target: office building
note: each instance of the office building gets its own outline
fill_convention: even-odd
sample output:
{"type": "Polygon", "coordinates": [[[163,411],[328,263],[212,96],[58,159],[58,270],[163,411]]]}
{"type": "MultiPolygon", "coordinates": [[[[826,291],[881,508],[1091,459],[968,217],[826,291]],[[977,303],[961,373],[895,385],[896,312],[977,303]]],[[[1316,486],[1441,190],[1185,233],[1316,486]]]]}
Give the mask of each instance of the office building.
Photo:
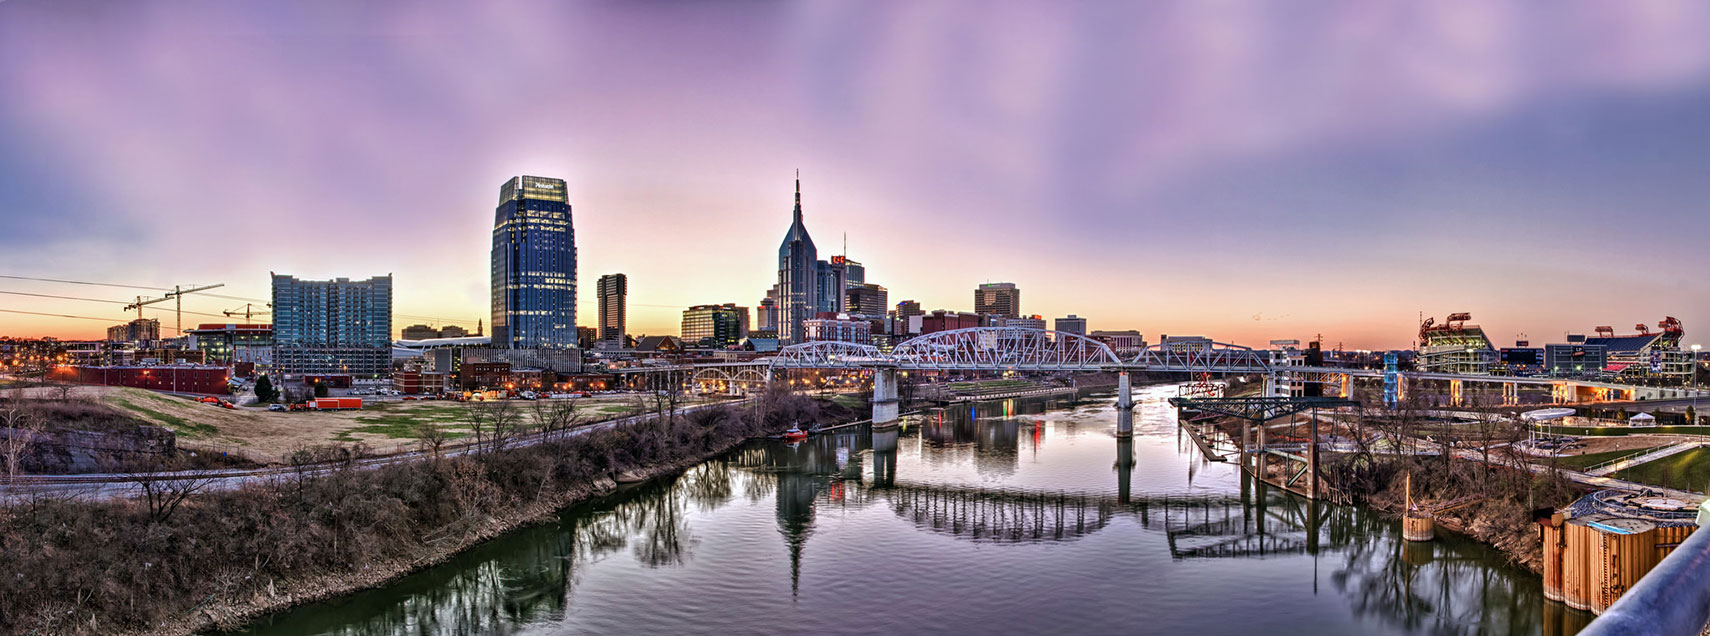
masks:
{"type": "Polygon", "coordinates": [[[846,255],[831,256],[830,265],[837,270],[846,288],[851,288],[865,284],[864,267],[861,263],[848,259],[846,255]]]}
{"type": "Polygon", "coordinates": [[[276,368],[288,375],[321,374],[379,377],[389,373],[392,353],[392,279],[390,274],[356,281],[345,278],[324,281],[302,280],[288,275],[272,274],[273,332],[275,346],[274,361],[276,368]]]}
{"type": "Polygon", "coordinates": [[[845,291],[847,313],[872,318],[883,318],[888,310],[888,291],[882,286],[871,283],[864,283],[848,287],[845,291]]]}
{"type": "Polygon", "coordinates": [[[816,273],[817,303],[815,313],[839,313],[844,311],[846,300],[844,294],[846,286],[843,270],[827,261],[817,261],[815,269],[816,273]]]}
{"type": "Polygon", "coordinates": [[[820,306],[819,291],[821,280],[817,251],[803,221],[800,181],[798,177],[796,183],[795,204],[792,223],[779,248],[777,297],[779,314],[777,327],[782,340],[788,343],[804,342],[803,323],[817,314],[820,306]]]}
{"type": "Polygon", "coordinates": [[[455,325],[446,325],[440,329],[438,337],[443,338],[462,338],[470,336],[465,328],[455,325]]]}
{"type": "Polygon", "coordinates": [[[621,342],[626,332],[627,276],[621,273],[602,276],[598,282],[599,317],[598,332],[598,340],[621,342]]]}
{"type": "Polygon", "coordinates": [[[974,299],[975,313],[983,315],[995,315],[1010,318],[1020,317],[1020,291],[1013,283],[986,283],[981,285],[974,291],[974,299]]]}
{"type": "Polygon", "coordinates": [[[573,348],[576,344],[576,252],[571,209],[564,180],[520,175],[502,185],[495,217],[491,255],[491,295],[492,345],[501,348],[573,348]]]}
{"type": "Polygon", "coordinates": [[[681,340],[687,346],[710,348],[725,348],[739,344],[747,337],[748,309],[729,303],[719,305],[702,305],[690,307],[682,313],[681,340]]]}
{"type": "Polygon", "coordinates": [[[1071,314],[1070,316],[1055,319],[1054,324],[1055,331],[1080,335],[1087,335],[1087,319],[1071,314]]]}

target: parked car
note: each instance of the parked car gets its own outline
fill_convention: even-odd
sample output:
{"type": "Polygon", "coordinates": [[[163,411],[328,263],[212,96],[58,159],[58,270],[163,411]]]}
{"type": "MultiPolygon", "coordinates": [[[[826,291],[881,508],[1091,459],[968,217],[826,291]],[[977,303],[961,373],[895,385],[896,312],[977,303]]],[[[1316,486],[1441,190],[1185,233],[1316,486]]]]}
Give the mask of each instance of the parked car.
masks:
{"type": "Polygon", "coordinates": [[[267,407],[269,411],[273,411],[284,412],[289,410],[287,406],[282,404],[271,404],[267,407]]]}

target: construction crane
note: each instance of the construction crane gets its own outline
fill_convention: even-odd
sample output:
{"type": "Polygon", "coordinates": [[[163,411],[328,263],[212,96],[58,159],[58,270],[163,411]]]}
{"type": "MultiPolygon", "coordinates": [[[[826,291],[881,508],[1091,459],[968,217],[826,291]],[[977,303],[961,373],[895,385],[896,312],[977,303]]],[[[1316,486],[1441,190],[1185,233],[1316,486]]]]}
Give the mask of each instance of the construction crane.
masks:
{"type": "Polygon", "coordinates": [[[221,312],[228,317],[232,317],[241,313],[244,317],[246,322],[250,320],[252,315],[266,315],[270,314],[272,305],[270,303],[264,306],[266,308],[257,309],[255,305],[246,303],[242,308],[221,312]]]}
{"type": "Polygon", "coordinates": [[[136,302],[126,306],[123,310],[137,309],[139,320],[142,316],[142,307],[148,305],[171,300],[175,301],[176,325],[177,332],[181,337],[184,333],[182,329],[182,296],[186,294],[210,290],[216,288],[223,287],[223,283],[186,289],[181,286],[175,286],[173,291],[168,292],[158,299],[144,300],[139,296],[136,302]]]}

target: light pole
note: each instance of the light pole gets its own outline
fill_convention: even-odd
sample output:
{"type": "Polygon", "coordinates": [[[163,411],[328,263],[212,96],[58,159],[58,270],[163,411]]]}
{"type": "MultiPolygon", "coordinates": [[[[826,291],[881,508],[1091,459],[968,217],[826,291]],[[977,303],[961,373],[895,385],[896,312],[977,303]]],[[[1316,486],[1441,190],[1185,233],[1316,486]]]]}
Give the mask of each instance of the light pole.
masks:
{"type": "MultiPolygon", "coordinates": [[[[1699,386],[1697,378],[1699,363],[1699,352],[1702,347],[1700,344],[1694,344],[1690,347],[1693,353],[1691,362],[1693,371],[1693,386],[1694,390],[1693,397],[1693,411],[1695,421],[1698,412],[1697,407],[1698,402],[1699,386]]],[[[1695,425],[1696,421],[1687,423],[1690,425],[1695,425]]]]}

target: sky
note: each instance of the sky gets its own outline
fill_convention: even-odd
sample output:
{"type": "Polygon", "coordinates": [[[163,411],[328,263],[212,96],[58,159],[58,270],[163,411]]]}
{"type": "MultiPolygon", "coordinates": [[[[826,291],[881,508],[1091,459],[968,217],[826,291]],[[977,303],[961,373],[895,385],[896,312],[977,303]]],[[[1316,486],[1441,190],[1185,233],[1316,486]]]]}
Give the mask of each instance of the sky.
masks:
{"type": "MultiPolygon", "coordinates": [[[[1568,333],[1680,317],[1691,334],[1710,317],[1704,244],[1710,224],[1710,4],[1699,2],[883,2],[326,2],[0,0],[0,275],[150,286],[224,283],[217,296],[186,296],[184,309],[210,315],[268,296],[269,271],[317,279],[394,274],[395,329],[432,318],[466,326],[488,317],[490,232],[500,184],[520,173],[567,180],[579,253],[579,323],[592,325],[598,276],[628,274],[631,334],[675,334],[685,306],[729,302],[753,307],[776,280],[776,250],[790,222],[794,173],[800,169],[806,223],[824,257],[846,250],[895,301],[966,312],[979,282],[1016,282],[1025,314],[1087,316],[1090,328],[1205,336],[1242,344],[1317,336],[1349,348],[1411,347],[1419,317],[1469,311],[1501,347],[1523,333],[1538,344],[1568,333]]],[[[127,316],[119,303],[153,291],[0,278],[0,309],[110,320],[0,312],[0,336],[96,337],[127,316]]],[[[171,311],[149,309],[170,330],[171,311]]]]}

